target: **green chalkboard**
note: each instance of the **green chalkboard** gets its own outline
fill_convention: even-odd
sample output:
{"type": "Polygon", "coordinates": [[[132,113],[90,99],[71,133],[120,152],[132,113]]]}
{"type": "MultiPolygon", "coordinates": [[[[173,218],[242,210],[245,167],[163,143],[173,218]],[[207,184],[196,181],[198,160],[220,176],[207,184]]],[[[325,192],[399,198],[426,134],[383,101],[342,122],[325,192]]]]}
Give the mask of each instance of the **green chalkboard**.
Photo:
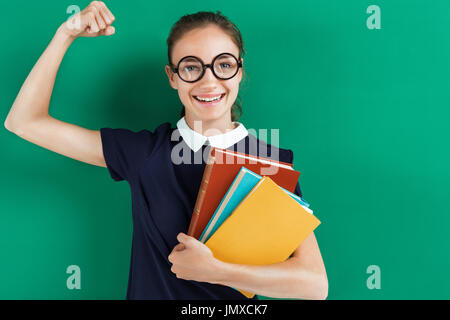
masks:
{"type": "MultiPolygon", "coordinates": [[[[243,114],[240,120],[248,129],[280,129],[279,146],[294,150],[294,168],[301,171],[300,182],[304,196],[322,223],[315,232],[328,274],[330,299],[449,299],[450,242],[448,238],[450,211],[446,195],[450,188],[450,152],[448,147],[450,110],[450,42],[448,34],[449,1],[312,0],[270,1],[124,1],[105,1],[116,17],[116,34],[111,37],[77,39],[69,49],[59,69],[50,106],[50,114],[55,118],[91,129],[105,127],[152,130],[165,121],[176,124],[182,104],[167,80],[164,69],[167,58],[166,38],[173,23],[184,14],[205,10],[219,10],[239,26],[244,38],[246,78],[240,92],[243,104],[243,114]],[[374,288],[374,275],[380,281],[374,288]]],[[[127,182],[113,182],[105,168],[82,163],[47,150],[20,138],[2,127],[0,141],[2,147],[0,173],[0,299],[124,299],[128,280],[132,231],[130,190],[127,182]],[[81,289],[69,290],[66,284],[71,264],[81,269],[81,289]]],[[[1,115],[4,120],[24,80],[60,25],[69,16],[66,11],[71,1],[3,2],[0,8],[2,37],[0,55],[0,95],[1,115]]],[[[76,4],[83,8],[90,2],[80,1],[76,4]]]]}

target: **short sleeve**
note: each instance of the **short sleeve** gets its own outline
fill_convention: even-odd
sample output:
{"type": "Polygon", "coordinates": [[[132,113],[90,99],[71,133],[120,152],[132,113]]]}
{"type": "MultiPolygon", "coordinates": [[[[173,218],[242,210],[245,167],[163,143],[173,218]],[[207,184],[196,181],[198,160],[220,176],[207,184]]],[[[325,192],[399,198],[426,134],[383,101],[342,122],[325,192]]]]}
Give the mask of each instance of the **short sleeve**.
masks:
{"type": "Polygon", "coordinates": [[[125,180],[130,181],[154,150],[156,145],[162,141],[165,130],[171,125],[168,123],[164,123],[157,128],[152,132],[148,130],[143,130],[136,132],[128,129],[116,128],[118,129],[106,128],[101,128],[100,131],[105,162],[108,170],[112,178],[116,181],[120,181],[125,180]]]}

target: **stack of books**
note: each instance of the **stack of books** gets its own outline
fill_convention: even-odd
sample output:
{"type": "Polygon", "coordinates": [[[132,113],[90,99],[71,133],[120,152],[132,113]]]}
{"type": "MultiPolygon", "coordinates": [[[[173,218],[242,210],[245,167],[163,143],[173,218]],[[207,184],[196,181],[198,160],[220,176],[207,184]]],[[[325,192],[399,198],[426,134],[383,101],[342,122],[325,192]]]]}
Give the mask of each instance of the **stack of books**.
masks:
{"type": "MultiPolygon", "coordinates": [[[[306,201],[293,193],[299,177],[300,172],[294,170],[291,164],[223,149],[211,148],[201,184],[188,233],[202,242],[209,247],[216,258],[222,261],[235,264],[266,265],[285,261],[305,239],[320,223],[306,201]]],[[[254,297],[253,293],[237,289],[247,297],[254,297]]]]}

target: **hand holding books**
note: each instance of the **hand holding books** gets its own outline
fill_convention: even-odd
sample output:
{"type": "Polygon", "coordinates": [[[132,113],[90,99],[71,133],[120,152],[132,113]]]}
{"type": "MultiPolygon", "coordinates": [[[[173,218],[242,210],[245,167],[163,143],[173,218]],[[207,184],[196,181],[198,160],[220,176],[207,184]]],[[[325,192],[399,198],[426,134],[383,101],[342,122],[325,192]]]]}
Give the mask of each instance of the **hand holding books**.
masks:
{"type": "MultiPolygon", "coordinates": [[[[234,179],[232,183],[228,183],[226,192],[209,192],[216,195],[215,203],[217,200],[217,194],[220,194],[220,203],[215,205],[214,212],[205,214],[209,219],[205,227],[200,230],[199,240],[205,243],[211,250],[215,258],[223,262],[239,264],[260,265],[266,265],[285,261],[305,239],[320,223],[303,199],[282,187],[269,176],[263,177],[248,169],[246,165],[241,166],[235,175],[236,168],[230,165],[229,175],[234,174],[234,179]]],[[[204,176],[208,177],[208,186],[221,183],[220,174],[212,175],[207,173],[206,168],[204,176]]],[[[248,297],[253,297],[254,294],[238,290],[248,297]]],[[[225,175],[228,167],[222,167],[220,172],[225,175]]],[[[290,187],[292,191],[295,187],[298,176],[290,187]]],[[[199,197],[205,197],[206,192],[199,192],[199,197]]],[[[295,171],[291,168],[291,173],[286,175],[292,177],[295,171]]],[[[210,171],[214,170],[214,162],[211,162],[210,171]]],[[[284,182],[290,180],[285,178],[284,182]]]]}

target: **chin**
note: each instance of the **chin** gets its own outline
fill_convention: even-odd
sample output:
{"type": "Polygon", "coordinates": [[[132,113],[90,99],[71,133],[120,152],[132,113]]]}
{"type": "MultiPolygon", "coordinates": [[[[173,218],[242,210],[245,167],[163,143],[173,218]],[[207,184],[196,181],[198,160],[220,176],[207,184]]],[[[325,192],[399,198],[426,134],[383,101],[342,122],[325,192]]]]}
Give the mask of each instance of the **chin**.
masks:
{"type": "Polygon", "coordinates": [[[222,119],[224,117],[228,114],[228,110],[218,109],[212,110],[214,109],[206,110],[200,110],[196,108],[194,114],[195,114],[195,118],[202,121],[210,121],[222,119]]]}

